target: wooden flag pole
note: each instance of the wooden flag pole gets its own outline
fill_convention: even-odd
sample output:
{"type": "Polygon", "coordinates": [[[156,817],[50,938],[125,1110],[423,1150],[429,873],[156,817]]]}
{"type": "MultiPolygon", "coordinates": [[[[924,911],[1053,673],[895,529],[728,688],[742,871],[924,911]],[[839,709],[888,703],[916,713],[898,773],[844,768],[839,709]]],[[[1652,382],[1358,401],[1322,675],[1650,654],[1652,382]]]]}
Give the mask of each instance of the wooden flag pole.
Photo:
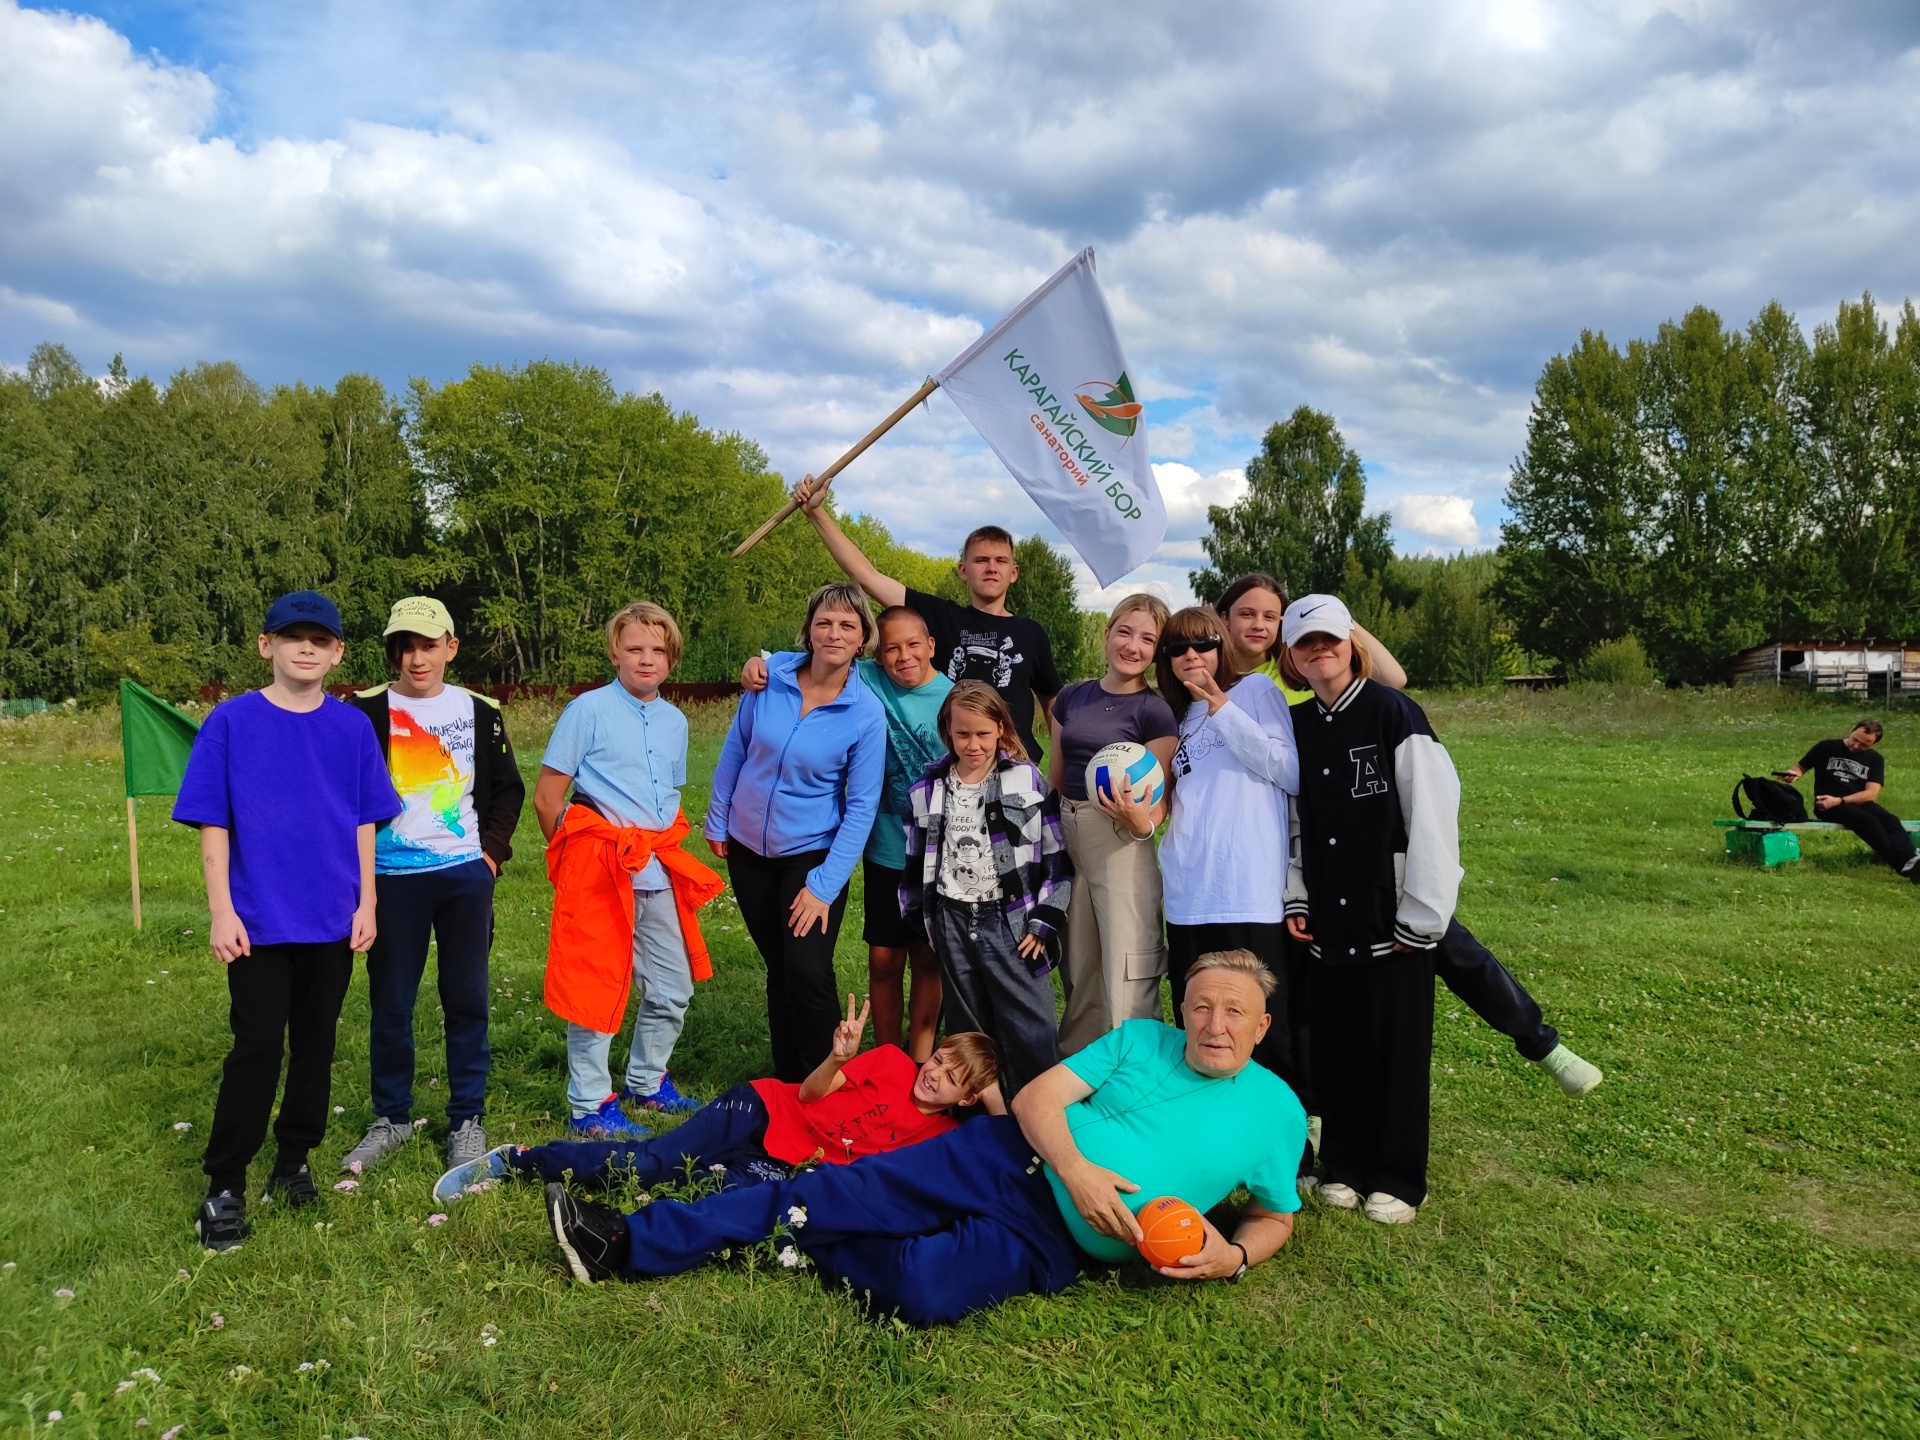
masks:
{"type": "MultiPolygon", "coordinates": [[[[834,477],[923,401],[939,386],[936,380],[928,377],[915,393],[829,467],[817,475],[816,479],[821,489],[830,485],[834,477]]],[[[799,508],[799,500],[791,498],[771,518],[739,545],[733,553],[734,559],[743,556],[799,508]]]]}
{"type": "Polygon", "coordinates": [[[137,931],[142,930],[141,892],[137,844],[137,834],[134,797],[128,795],[126,802],[133,922],[137,931]]]}

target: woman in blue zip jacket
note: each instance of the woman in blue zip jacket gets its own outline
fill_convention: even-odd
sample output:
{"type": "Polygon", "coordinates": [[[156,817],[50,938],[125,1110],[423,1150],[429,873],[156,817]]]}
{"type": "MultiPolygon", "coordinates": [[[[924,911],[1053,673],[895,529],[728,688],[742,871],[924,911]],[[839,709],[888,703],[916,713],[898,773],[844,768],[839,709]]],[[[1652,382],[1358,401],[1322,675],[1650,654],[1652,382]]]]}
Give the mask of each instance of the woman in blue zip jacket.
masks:
{"type": "Polygon", "coordinates": [[[886,730],[884,709],[868,688],[853,677],[853,663],[872,646],[875,628],[865,591],[853,583],[825,585],[810,598],[796,653],[775,656],[769,663],[766,690],[743,695],[717,764],[703,833],[715,855],[725,860],[744,923],[766,964],[769,1032],[775,1076],[786,1083],[803,1081],[828,1053],[840,1014],[833,956],[846,905],[848,883],[874,823],[884,776],[886,730]]]}

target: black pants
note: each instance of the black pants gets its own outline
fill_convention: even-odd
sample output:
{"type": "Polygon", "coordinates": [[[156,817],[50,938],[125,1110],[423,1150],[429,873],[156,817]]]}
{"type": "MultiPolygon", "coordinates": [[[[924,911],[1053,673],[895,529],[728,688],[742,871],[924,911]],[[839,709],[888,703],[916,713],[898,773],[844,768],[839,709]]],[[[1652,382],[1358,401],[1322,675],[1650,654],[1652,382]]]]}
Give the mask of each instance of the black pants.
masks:
{"type": "Polygon", "coordinates": [[[1543,1059],[1560,1043],[1556,1029],[1545,1022],[1539,1005],[1511,972],[1467,930],[1454,919],[1433,953],[1435,974],[1460,999],[1493,1028],[1511,1038],[1522,1057],[1533,1062],[1543,1059]]]}
{"type": "Polygon", "coordinates": [[[415,1072],[414,1011],[426,964],[430,937],[437,940],[437,987],[443,1013],[448,1087],[447,1114],[451,1127],[484,1114],[490,1059],[488,1035],[488,975],[495,877],[483,858],[468,863],[418,874],[385,874],[377,877],[377,939],[369,952],[371,1096],[375,1115],[403,1123],[412,1119],[415,1072]]]}
{"type": "Polygon", "coordinates": [[[933,929],[934,947],[942,965],[943,1013],[946,1032],[981,1031],[995,1041],[1002,1094],[1010,1102],[1022,1085],[1059,1063],[1058,1025],[1050,970],[1034,975],[1025,956],[1020,955],[999,902],[969,903],[936,898],[933,929]]]}
{"type": "Polygon", "coordinates": [[[730,835],[727,858],[729,875],[744,923],[766,965],[768,1024],[775,1078],[791,1083],[802,1082],[831,1050],[834,1027],[843,1019],[834,967],[834,952],[847,902],[846,887],[833,899],[824,935],[816,925],[805,937],[795,936],[788,917],[792,902],[804,885],[807,874],[824,860],[828,851],[818,850],[782,857],[763,857],[730,835]]]}
{"type": "Polygon", "coordinates": [[[1434,968],[1432,952],[1412,951],[1357,965],[1317,965],[1314,973],[1314,1059],[1323,1127],[1319,1156],[1327,1182],[1344,1184],[1365,1195],[1381,1191],[1417,1207],[1427,1191],[1434,968]]]}
{"type": "Polygon", "coordinates": [[[1860,837],[1881,860],[1897,871],[1903,872],[1916,853],[1915,840],[1893,813],[1877,803],[1845,803],[1816,813],[1815,818],[1832,821],[1860,837]]]}
{"type": "Polygon", "coordinates": [[[284,1093],[274,1131],[277,1147],[275,1173],[295,1171],[323,1137],[329,1117],[330,1083],[338,1017],[352,975],[352,953],[346,938],[331,943],[259,945],[227,966],[233,1045],[225,1062],[203,1165],[211,1192],[244,1193],[247,1167],[263,1144],[279,1084],[284,1036],[288,1060],[284,1093]]]}

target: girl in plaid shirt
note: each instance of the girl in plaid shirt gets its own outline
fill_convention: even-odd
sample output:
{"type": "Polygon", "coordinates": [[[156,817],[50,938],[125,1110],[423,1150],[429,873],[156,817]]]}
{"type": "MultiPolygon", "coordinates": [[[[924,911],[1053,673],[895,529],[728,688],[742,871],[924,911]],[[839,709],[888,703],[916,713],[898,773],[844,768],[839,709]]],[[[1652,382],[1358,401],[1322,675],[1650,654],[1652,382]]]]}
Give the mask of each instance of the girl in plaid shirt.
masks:
{"type": "Polygon", "coordinates": [[[980,1030],[993,1037],[999,1051],[1002,1089],[1009,1101],[1023,1083],[1059,1063],[1058,1031],[1051,974],[1062,950],[1071,881],[1056,795],[1025,753],[1004,697],[982,681],[957,683],[939,711],[938,726],[949,753],[912,788],[899,901],[905,922],[925,930],[942,965],[946,1030],[980,1030]]]}

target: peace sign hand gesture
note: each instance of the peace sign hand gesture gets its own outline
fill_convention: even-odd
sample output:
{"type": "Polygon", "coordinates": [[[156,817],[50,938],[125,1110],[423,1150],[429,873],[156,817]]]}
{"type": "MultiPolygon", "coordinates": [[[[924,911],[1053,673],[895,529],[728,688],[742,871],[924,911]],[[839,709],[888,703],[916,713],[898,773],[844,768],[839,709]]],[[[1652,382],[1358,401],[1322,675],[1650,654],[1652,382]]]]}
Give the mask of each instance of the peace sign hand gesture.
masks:
{"type": "Polygon", "coordinates": [[[864,1030],[870,1011],[870,1000],[862,1004],[856,1018],[855,1009],[855,995],[849,994],[847,1000],[847,1018],[835,1026],[830,1057],[835,1062],[843,1064],[858,1054],[864,1030]]]}

